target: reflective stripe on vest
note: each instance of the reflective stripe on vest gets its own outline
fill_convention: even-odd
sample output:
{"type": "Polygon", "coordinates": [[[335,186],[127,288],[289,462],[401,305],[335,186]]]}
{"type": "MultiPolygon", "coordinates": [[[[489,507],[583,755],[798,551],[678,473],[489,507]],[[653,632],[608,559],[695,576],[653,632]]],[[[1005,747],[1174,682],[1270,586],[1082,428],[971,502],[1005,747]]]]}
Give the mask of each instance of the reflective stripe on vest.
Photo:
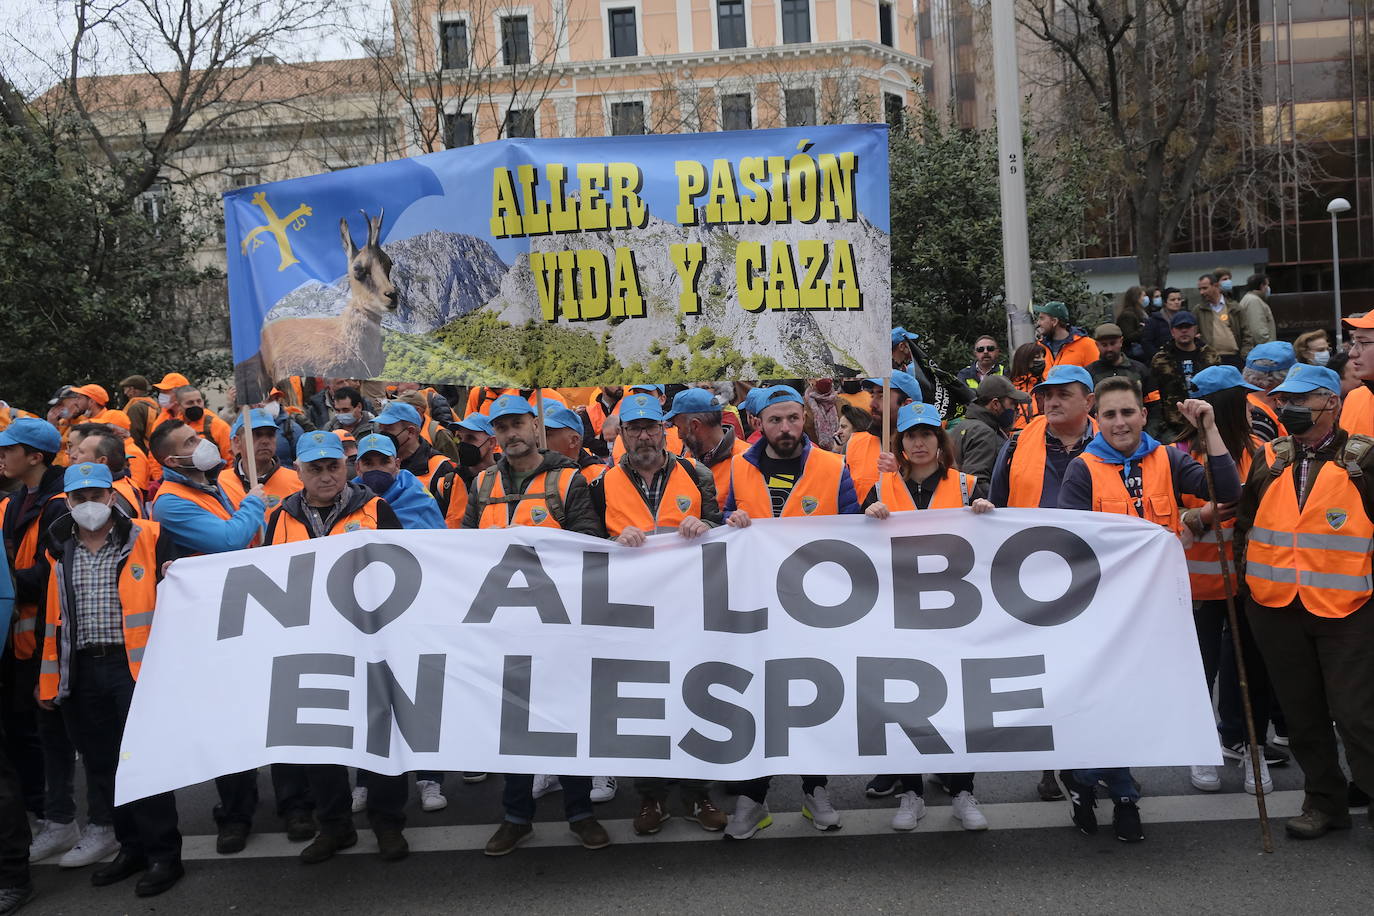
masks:
{"type": "Polygon", "coordinates": [[[608,470],[603,480],[606,503],[606,529],[609,537],[618,537],[625,528],[633,526],[648,534],[675,531],[687,516],[701,517],[701,493],[695,480],[678,459],[668,457],[672,465],[662,491],[657,513],[651,514],[643,495],[624,468],[617,466],[608,470]]]}
{"type": "MultiPolygon", "coordinates": [[[[1222,549],[1213,530],[1209,527],[1202,535],[1196,536],[1193,545],[1185,549],[1189,574],[1192,599],[1198,601],[1223,599],[1227,596],[1221,563],[1222,549]]],[[[1239,585],[1237,568],[1235,561],[1233,540],[1235,519],[1221,521],[1222,540],[1229,566],[1232,595],[1236,594],[1239,585]]],[[[1241,481],[1247,480],[1254,458],[1249,452],[1243,452],[1239,464],[1241,481]]],[[[1186,509],[1201,508],[1207,504],[1207,500],[1187,494],[1181,494],[1182,506],[1186,509]]],[[[1195,460],[1200,457],[1194,453],[1195,460]]]]}
{"type": "Polygon", "coordinates": [[[880,477],[877,461],[881,450],[881,441],[878,436],[868,432],[854,432],[845,446],[845,459],[855,488],[858,501],[862,504],[880,477]]]}
{"type": "Polygon", "coordinates": [[[567,467],[539,473],[532,478],[522,494],[506,495],[498,467],[485,469],[475,483],[478,498],[483,504],[479,519],[479,528],[503,528],[517,526],[562,527],[547,499],[549,493],[558,493],[565,506],[576,471],[567,467]],[[516,504],[514,515],[510,514],[507,507],[512,503],[516,504]]]}
{"type": "MultiPolygon", "coordinates": [[[[1255,602],[1270,607],[1284,607],[1297,600],[1312,614],[1324,617],[1345,617],[1362,607],[1374,592],[1374,581],[1371,577],[1371,551],[1374,547],[1374,523],[1366,516],[1360,491],[1351,481],[1346,470],[1334,461],[1323,464],[1311,486],[1304,508],[1298,511],[1294,466],[1286,466],[1265,492],[1248,535],[1246,579],[1255,602]]],[[[1274,461],[1273,445],[1265,445],[1266,464],[1274,461]]]]}
{"type": "Polygon", "coordinates": [[[1158,446],[1146,455],[1139,465],[1142,487],[1140,502],[1143,512],[1137,510],[1136,503],[1127,490],[1122,476],[1123,466],[1106,462],[1089,451],[1079,456],[1090,472],[1092,485],[1092,511],[1137,516],[1160,525],[1176,533],[1180,527],[1180,516],[1175,499],[1171,465],[1166,447],[1158,446]]]}
{"type": "MultiPolygon", "coordinates": [[[[13,647],[16,660],[27,660],[33,658],[38,649],[36,630],[39,608],[38,603],[16,602],[13,629],[13,647]]],[[[15,570],[27,569],[35,565],[39,556],[39,532],[43,511],[49,501],[66,498],[63,494],[54,494],[39,508],[38,513],[27,528],[16,549],[13,566],[15,570]]],[[[4,505],[0,503],[0,513],[4,505]]]]}
{"type": "MultiPolygon", "coordinates": [[[[838,498],[845,462],[843,456],[811,446],[800,477],[795,483],[778,517],[800,517],[838,514],[838,498]]],[[[768,518],[774,515],[770,492],[760,470],[743,453],[732,458],[732,487],[736,508],[744,510],[751,518],[768,518]]]]}
{"type": "MultiPolygon", "coordinates": [[[[950,467],[937,485],[927,509],[942,509],[966,507],[971,504],[976,478],[950,467]]],[[[892,511],[917,511],[917,506],[904,480],[895,471],[881,475],[881,501],[892,511]]]]}
{"type": "MultiPolygon", "coordinates": [[[[131,676],[137,681],[155,613],[157,574],[157,543],[161,529],[156,522],[134,519],[130,536],[132,540],[129,552],[118,573],[117,587],[123,614],[122,627],[124,644],[131,676]]],[[[40,698],[50,701],[66,694],[62,684],[61,633],[74,610],[66,606],[67,588],[60,562],[54,564],[49,576],[46,615],[47,624],[39,673],[40,698]]]]}

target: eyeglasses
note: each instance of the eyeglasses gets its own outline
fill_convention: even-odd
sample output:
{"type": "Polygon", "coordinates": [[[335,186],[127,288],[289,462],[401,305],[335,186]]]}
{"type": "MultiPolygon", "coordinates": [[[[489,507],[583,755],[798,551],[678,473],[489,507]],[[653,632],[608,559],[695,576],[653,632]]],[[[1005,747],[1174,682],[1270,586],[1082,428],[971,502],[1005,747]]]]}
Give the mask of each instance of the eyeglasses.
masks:
{"type": "Polygon", "coordinates": [[[1000,347],[993,345],[995,346],[987,346],[975,347],[975,352],[981,353],[986,352],[996,352],[1000,347]]]}
{"type": "Polygon", "coordinates": [[[1367,340],[1363,340],[1359,338],[1351,337],[1347,346],[1348,352],[1353,352],[1357,349],[1361,349],[1370,346],[1374,346],[1374,339],[1367,340]]]}

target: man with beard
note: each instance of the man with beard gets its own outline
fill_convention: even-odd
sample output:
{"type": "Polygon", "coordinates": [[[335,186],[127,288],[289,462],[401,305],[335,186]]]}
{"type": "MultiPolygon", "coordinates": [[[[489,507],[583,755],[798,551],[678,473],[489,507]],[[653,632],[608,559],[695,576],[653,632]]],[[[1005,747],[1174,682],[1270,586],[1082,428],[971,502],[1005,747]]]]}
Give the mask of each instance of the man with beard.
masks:
{"type": "MultiPolygon", "coordinates": [[[[729,526],[746,528],[754,517],[810,517],[861,512],[853,482],[842,456],[815,447],[803,431],[805,416],[802,398],[793,388],[779,384],[759,394],[761,440],[733,459],[731,490],[724,507],[729,526]]],[[[766,801],[771,776],[735,784],[740,798],[724,832],[729,839],[744,840],[773,823],[766,801]]],[[[819,831],[839,830],[839,814],[828,799],[826,776],[803,776],[804,803],[802,813],[819,831]]]]}
{"type": "Polygon", "coordinates": [[[733,428],[723,424],[723,408],[711,391],[699,388],[687,388],[677,394],[665,419],[674,426],[691,456],[711,471],[718,497],[728,493],[730,489],[732,458],[748,449],[748,444],[736,436],[733,428]]]}

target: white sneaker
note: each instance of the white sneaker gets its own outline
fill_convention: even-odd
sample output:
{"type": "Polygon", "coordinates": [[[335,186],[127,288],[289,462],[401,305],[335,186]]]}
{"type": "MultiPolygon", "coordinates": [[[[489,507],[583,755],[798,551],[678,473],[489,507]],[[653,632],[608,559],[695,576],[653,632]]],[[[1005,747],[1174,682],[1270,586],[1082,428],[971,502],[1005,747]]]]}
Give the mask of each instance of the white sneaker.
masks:
{"type": "MultiPolygon", "coordinates": [[[[1256,781],[1248,747],[1240,763],[1245,779],[1244,786],[1247,793],[1256,795],[1256,781]]],[[[1268,763],[1264,760],[1264,756],[1261,752],[1260,759],[1260,776],[1259,781],[1266,795],[1273,791],[1273,783],[1270,775],[1268,763]]]]}
{"type": "Polygon", "coordinates": [[[987,830],[989,825],[985,816],[981,811],[977,800],[969,791],[961,791],[953,798],[952,811],[954,818],[960,822],[965,830],[974,831],[987,830]]]}
{"type": "Polygon", "coordinates": [[[1216,765],[1190,766],[1190,781],[1193,787],[1199,791],[1212,792],[1219,791],[1221,787],[1221,782],[1216,765]]]}
{"type": "Polygon", "coordinates": [[[920,819],[924,817],[926,812],[926,805],[924,799],[913,791],[904,791],[897,796],[899,806],[892,819],[891,824],[892,829],[900,831],[908,831],[916,828],[920,819]]]}
{"type": "Polygon", "coordinates": [[[355,814],[360,813],[366,810],[368,797],[368,788],[360,786],[352,789],[351,811],[355,814]]]}
{"type": "Polygon", "coordinates": [[[535,775],[533,779],[532,790],[532,797],[537,800],[548,794],[563,790],[559,776],[543,775],[535,775]]]}
{"type": "Polygon", "coordinates": [[[617,791],[617,778],[612,776],[598,776],[593,778],[590,799],[593,803],[603,803],[613,800],[617,791]]]}
{"type": "Polygon", "coordinates": [[[116,838],[113,826],[105,826],[88,824],[82,832],[79,842],[65,853],[57,864],[64,868],[78,868],[94,864],[119,851],[120,843],[116,838]]]}
{"type": "Polygon", "coordinates": [[[812,794],[804,794],[804,802],[802,810],[803,816],[811,821],[815,828],[822,831],[832,831],[840,829],[840,818],[839,813],[829,801],[827,792],[825,787],[817,787],[812,794]]]}
{"type": "Polygon", "coordinates": [[[724,830],[725,837],[737,840],[746,840],[773,823],[770,812],[766,803],[757,803],[743,795],[739,795],[736,806],[724,830]]]}
{"type": "Polygon", "coordinates": [[[29,852],[30,863],[36,863],[59,853],[63,853],[72,848],[81,839],[81,833],[75,822],[60,824],[46,821],[43,828],[32,840],[29,852]]]}
{"type": "Polygon", "coordinates": [[[434,812],[442,810],[447,807],[447,800],[441,791],[440,783],[430,780],[418,780],[416,784],[419,794],[422,810],[426,812],[434,812]]]}

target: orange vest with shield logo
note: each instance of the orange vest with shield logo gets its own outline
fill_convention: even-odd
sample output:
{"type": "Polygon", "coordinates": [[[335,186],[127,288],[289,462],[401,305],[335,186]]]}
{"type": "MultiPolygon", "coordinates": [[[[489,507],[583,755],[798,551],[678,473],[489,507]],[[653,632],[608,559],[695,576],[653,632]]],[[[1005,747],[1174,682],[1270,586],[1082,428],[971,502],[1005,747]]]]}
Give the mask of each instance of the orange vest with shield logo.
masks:
{"type": "Polygon", "coordinates": [[[497,466],[483,471],[474,484],[476,497],[482,507],[478,527],[483,529],[528,526],[563,528],[560,522],[561,508],[553,504],[560,500],[565,505],[573,481],[578,472],[571,468],[560,468],[533,475],[523,493],[507,495],[497,466]],[[516,504],[514,515],[510,514],[507,507],[512,503],[516,504]]]}
{"type": "MultiPolygon", "coordinates": [[[[779,517],[802,517],[838,514],[839,490],[846,462],[842,456],[813,446],[808,453],[801,476],[795,483],[779,517]]],[[[757,466],[747,460],[744,453],[732,458],[732,489],[736,508],[745,511],[752,519],[773,517],[772,499],[766,482],[757,466]]]]}
{"type": "Polygon", "coordinates": [[[1142,482],[1141,510],[1137,510],[1134,500],[1127,490],[1122,475],[1122,465],[1109,463],[1090,452],[1085,452],[1079,456],[1090,472],[1092,485],[1092,511],[1140,517],[1160,525],[1176,533],[1180,530],[1180,515],[1174,493],[1172,469],[1166,446],[1157,446],[1138,464],[1142,482]]]}
{"type": "MultiPolygon", "coordinates": [[[[970,506],[977,479],[974,475],[965,474],[951,467],[938,484],[927,509],[960,508],[970,506]]],[[[881,475],[881,501],[892,511],[917,511],[917,506],[905,482],[897,473],[888,472],[881,475]]]]}
{"type": "Polygon", "coordinates": [[[687,516],[701,517],[701,493],[696,481],[683,464],[691,459],[680,459],[669,456],[672,465],[660,499],[657,513],[651,513],[644,497],[625,469],[618,465],[609,469],[602,479],[606,501],[606,529],[609,537],[617,538],[626,527],[635,527],[647,534],[675,531],[687,516]]]}

